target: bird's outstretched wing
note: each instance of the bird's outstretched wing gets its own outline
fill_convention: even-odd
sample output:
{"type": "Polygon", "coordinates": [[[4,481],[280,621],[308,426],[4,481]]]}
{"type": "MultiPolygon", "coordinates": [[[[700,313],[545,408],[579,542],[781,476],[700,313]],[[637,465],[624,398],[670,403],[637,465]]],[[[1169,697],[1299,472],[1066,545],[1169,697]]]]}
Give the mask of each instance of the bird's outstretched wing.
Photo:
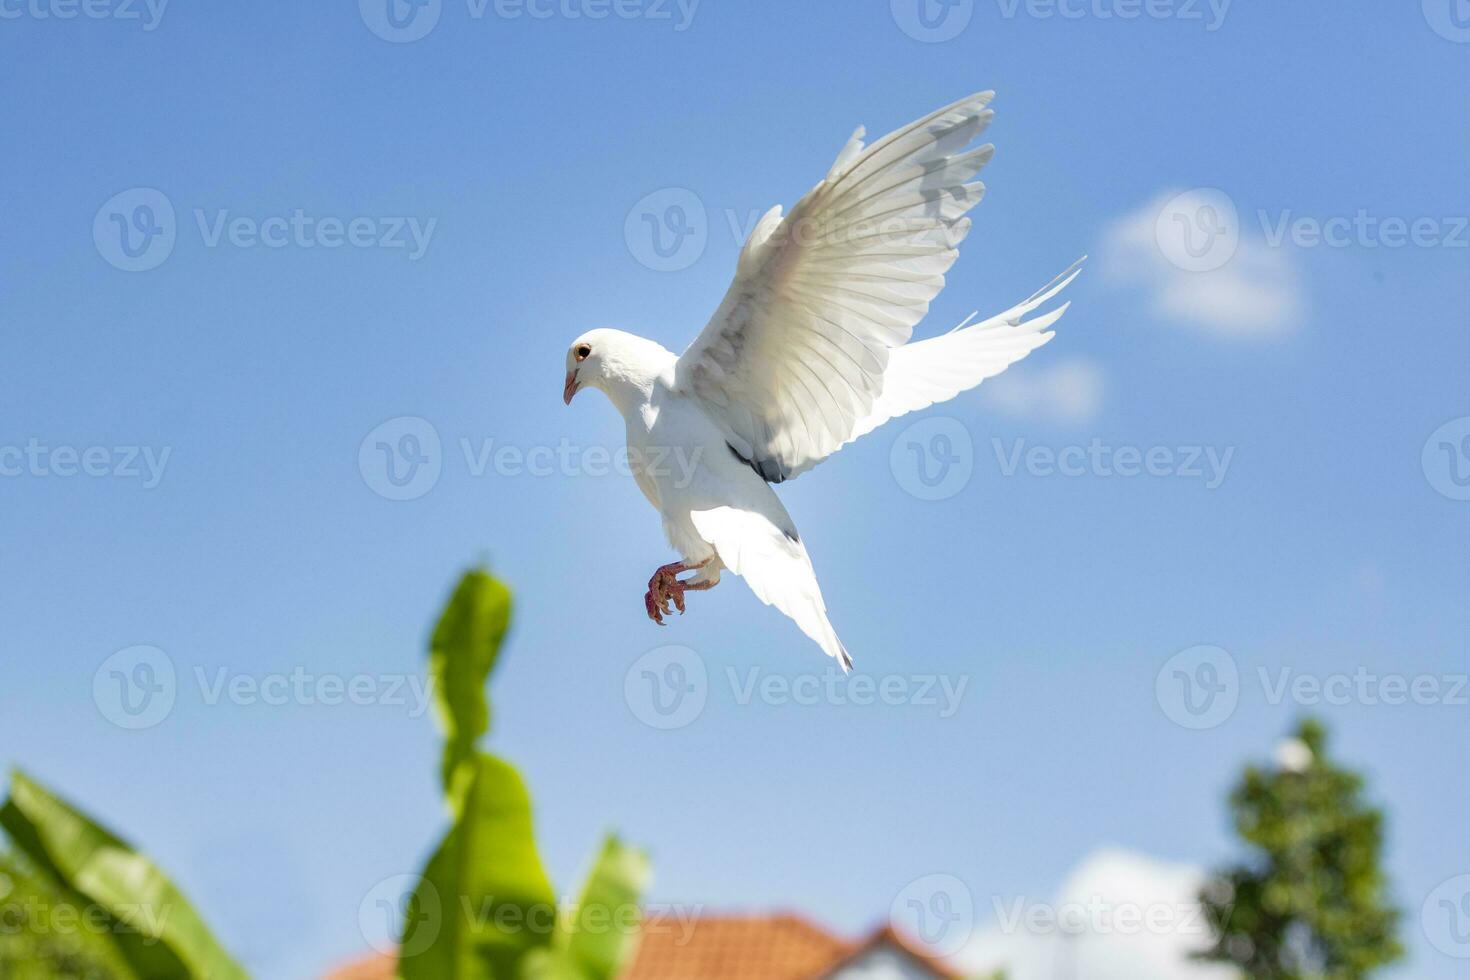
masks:
{"type": "Polygon", "coordinates": [[[992,146],[963,151],[991,122],[988,91],[958,101],[863,147],[861,126],[840,152],[829,173],[783,219],[779,205],[762,216],[742,249],[735,279],[710,322],[679,360],[675,383],[703,400],[726,429],[732,446],[768,479],[777,483],[842,446],[881,392],[891,350],[907,342],[958,254],[955,248],[970,228],[964,214],[982,198],[985,185],[973,179],[992,156],[992,146]]]}
{"type": "Polygon", "coordinates": [[[991,92],[964,98],[864,147],[859,127],[827,174],[783,219],[779,206],[765,213],[743,247],[735,278],[715,316],[679,360],[675,383],[702,401],[737,452],[773,483],[799,474],[887,418],[968,389],[1042,343],[1055,314],[1028,332],[1018,318],[1035,306],[907,348],[913,327],[925,314],[971,225],[964,214],[982,198],[985,186],[975,178],[994,152],[990,145],[965,150],[989,125],[991,92]]]}

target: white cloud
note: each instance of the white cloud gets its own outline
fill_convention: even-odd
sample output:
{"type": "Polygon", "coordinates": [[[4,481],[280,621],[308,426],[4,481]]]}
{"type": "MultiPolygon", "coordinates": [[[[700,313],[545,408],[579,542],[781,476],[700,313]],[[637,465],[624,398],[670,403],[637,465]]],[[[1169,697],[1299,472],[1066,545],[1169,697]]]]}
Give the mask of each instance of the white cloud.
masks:
{"type": "Polygon", "coordinates": [[[1102,252],[1102,272],[1116,283],[1141,286],[1150,293],[1154,314],[1227,337],[1249,339],[1279,334],[1295,325],[1303,313],[1305,301],[1290,250],[1269,245],[1264,236],[1244,235],[1238,211],[1229,196],[1218,190],[1198,189],[1181,193],[1165,191],[1142,208],[1116,221],[1106,232],[1102,252]]]}
{"type": "Polygon", "coordinates": [[[1078,424],[1091,421],[1101,409],[1105,385],[1102,370],[1090,361],[1075,358],[1038,368],[1014,367],[984,385],[981,390],[993,405],[1008,414],[1066,424],[1078,424]]]}
{"type": "Polygon", "coordinates": [[[1008,980],[1236,980],[1238,974],[1230,967],[1193,961],[1189,954],[1208,947],[1211,933],[1196,898],[1206,875],[1195,867],[1166,863],[1125,850],[1105,849],[1090,854],[1067,878],[1058,896],[1050,899],[1004,898],[994,900],[995,923],[974,938],[959,958],[965,969],[984,973],[1004,968],[1008,980]]]}

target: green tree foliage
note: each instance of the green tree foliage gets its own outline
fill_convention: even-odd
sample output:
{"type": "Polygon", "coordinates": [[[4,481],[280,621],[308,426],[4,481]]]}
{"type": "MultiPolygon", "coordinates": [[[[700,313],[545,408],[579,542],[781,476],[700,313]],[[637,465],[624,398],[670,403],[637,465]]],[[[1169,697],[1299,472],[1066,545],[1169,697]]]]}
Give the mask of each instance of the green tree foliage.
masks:
{"type": "Polygon", "coordinates": [[[135,975],[118,955],[107,932],[108,924],[95,916],[91,922],[70,898],[29,865],[22,854],[0,852],[0,977],[4,980],[129,980],[135,975]]]}
{"type": "Polygon", "coordinates": [[[451,825],[431,856],[407,905],[397,973],[404,980],[613,980],[635,948],[639,922],[639,901],[648,876],[647,857],[610,837],[604,844],[578,902],[560,909],[535,844],[530,798],[521,777],[509,763],[476,748],[492,717],[484,686],[498,661],[511,616],[510,590],[481,569],[466,573],[454,591],[431,637],[429,670],[445,742],[441,774],[451,825]]]}
{"type": "Polygon", "coordinates": [[[476,744],[489,728],[490,708],[484,687],[496,663],[511,620],[512,599],[510,590],[483,570],[474,570],[464,575],[443,611],[430,639],[429,680],[445,741],[441,777],[452,808],[456,789],[462,792],[468,785],[453,786],[459,764],[473,756],[476,744]]]}
{"type": "Polygon", "coordinates": [[[219,944],[191,904],[153,863],[125,842],[19,770],[11,776],[10,795],[0,811],[0,822],[15,850],[23,856],[24,866],[13,864],[17,881],[49,903],[24,916],[29,936],[65,940],[84,937],[90,950],[106,949],[107,970],[96,975],[135,977],[145,980],[242,980],[247,975],[219,944]]]}
{"type": "Polygon", "coordinates": [[[1400,913],[1389,904],[1381,863],[1383,812],[1362,800],[1363,778],[1329,759],[1325,729],[1313,720],[1302,723],[1295,738],[1283,744],[1276,766],[1249,766],[1230,799],[1236,829],[1251,850],[1247,860],[1222,871],[1201,896],[1217,941],[1201,958],[1236,965],[1250,980],[1359,980],[1403,955],[1395,934],[1400,913]]]}

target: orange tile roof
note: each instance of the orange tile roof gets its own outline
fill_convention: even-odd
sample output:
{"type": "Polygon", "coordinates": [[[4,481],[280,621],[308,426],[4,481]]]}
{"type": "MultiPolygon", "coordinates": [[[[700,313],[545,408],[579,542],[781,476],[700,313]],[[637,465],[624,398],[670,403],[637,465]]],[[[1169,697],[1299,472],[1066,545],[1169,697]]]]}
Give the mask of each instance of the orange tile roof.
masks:
{"type": "MultiPolygon", "coordinates": [[[[764,915],[701,916],[690,925],[653,916],[645,921],[635,960],[618,980],[818,980],[851,963],[875,947],[890,944],[943,980],[959,980],[960,975],[920,945],[889,926],[877,930],[862,942],[845,942],[803,917],[789,912],[764,915]]],[[[325,975],[324,980],[393,980],[397,960],[392,955],[374,954],[343,965],[325,975]]]]}
{"type": "Polygon", "coordinates": [[[620,980],[811,980],[844,958],[854,947],[800,916],[786,913],[763,916],[701,916],[686,932],[676,922],[647,922],[634,961],[620,980]]]}
{"type": "Polygon", "coordinates": [[[343,964],[333,969],[323,976],[323,980],[394,980],[398,957],[390,954],[374,953],[343,964]]]}

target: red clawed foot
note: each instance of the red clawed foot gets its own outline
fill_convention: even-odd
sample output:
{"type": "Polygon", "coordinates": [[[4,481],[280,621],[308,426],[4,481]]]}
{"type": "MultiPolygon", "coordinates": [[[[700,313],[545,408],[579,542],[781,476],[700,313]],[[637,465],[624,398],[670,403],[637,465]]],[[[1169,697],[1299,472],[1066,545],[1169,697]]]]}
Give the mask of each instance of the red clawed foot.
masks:
{"type": "Polygon", "coordinates": [[[682,615],[686,610],[684,595],[685,591],[702,591],[713,587],[714,582],[691,583],[677,578],[679,574],[704,568],[710,562],[707,560],[697,565],[687,565],[681,562],[667,564],[657,569],[648,584],[649,588],[644,597],[646,611],[650,619],[660,625],[665,625],[664,616],[671,615],[675,608],[682,615]]]}
{"type": "Polygon", "coordinates": [[[650,590],[646,592],[644,598],[646,611],[650,619],[659,625],[665,625],[660,607],[660,600],[655,595],[650,582],[650,590]]]}

